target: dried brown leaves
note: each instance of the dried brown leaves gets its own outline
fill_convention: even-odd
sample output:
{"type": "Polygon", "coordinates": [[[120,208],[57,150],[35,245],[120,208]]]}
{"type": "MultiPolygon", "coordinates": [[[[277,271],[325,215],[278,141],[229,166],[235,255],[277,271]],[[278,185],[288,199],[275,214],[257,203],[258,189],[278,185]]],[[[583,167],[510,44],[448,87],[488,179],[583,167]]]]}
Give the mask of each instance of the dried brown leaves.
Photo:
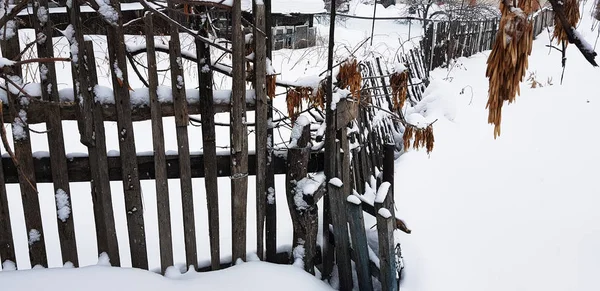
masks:
{"type": "Polygon", "coordinates": [[[406,126],[403,137],[403,145],[406,152],[411,146],[411,140],[413,141],[412,144],[413,149],[425,148],[428,154],[433,150],[434,144],[434,140],[433,127],[430,123],[426,128],[420,128],[410,125],[406,126]]]}
{"type": "Polygon", "coordinates": [[[266,79],[267,91],[267,95],[271,100],[275,97],[276,89],[276,75],[268,75],[266,79]]]}
{"type": "MultiPolygon", "coordinates": [[[[579,0],[562,0],[565,14],[567,20],[572,27],[576,27],[577,24],[580,18],[579,4],[579,0]]],[[[554,16],[554,23],[555,21],[554,27],[553,40],[556,39],[558,43],[566,47],[569,41],[567,34],[560,21],[556,13],[554,16]]]]}
{"type": "Polygon", "coordinates": [[[360,95],[362,84],[362,77],[358,63],[356,59],[351,59],[353,60],[348,60],[341,65],[337,78],[338,82],[338,87],[342,89],[349,87],[350,91],[352,95],[356,100],[360,100],[360,95]]]}
{"type": "Polygon", "coordinates": [[[408,89],[408,80],[409,76],[408,71],[404,71],[399,73],[394,73],[390,78],[390,83],[392,91],[392,97],[394,105],[394,109],[397,110],[401,109],[403,107],[407,97],[408,89]]]}
{"type": "Polygon", "coordinates": [[[488,102],[485,108],[489,109],[488,123],[495,125],[494,130],[494,138],[500,135],[501,113],[504,101],[512,103],[520,92],[520,83],[525,76],[528,65],[528,57],[531,53],[533,38],[532,24],[528,21],[527,17],[532,11],[532,0],[519,1],[519,8],[506,7],[502,1],[500,5],[502,14],[498,33],[490,55],[487,61],[487,66],[486,75],[489,79],[489,83],[488,102]]]}

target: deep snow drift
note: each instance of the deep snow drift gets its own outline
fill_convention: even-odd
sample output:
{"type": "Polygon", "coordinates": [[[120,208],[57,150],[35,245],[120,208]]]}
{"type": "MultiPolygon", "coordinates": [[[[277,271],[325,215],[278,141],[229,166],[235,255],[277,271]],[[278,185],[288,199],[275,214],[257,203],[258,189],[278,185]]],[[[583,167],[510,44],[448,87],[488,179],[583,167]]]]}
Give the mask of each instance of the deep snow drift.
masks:
{"type": "Polygon", "coordinates": [[[166,277],[150,272],[137,269],[100,266],[94,266],[72,269],[40,269],[12,272],[0,272],[0,282],[2,290],[21,291],[37,290],[54,291],[74,290],[101,291],[111,290],[146,291],[206,290],[254,290],[258,291],[271,290],[279,290],[283,288],[288,291],[321,290],[333,290],[327,284],[298,268],[290,265],[278,265],[261,262],[247,262],[223,270],[203,273],[190,272],[181,274],[173,268],[167,270],[166,277]]]}
{"type": "MultiPolygon", "coordinates": [[[[542,33],[535,42],[528,71],[537,73],[537,79],[544,87],[531,88],[530,82],[523,82],[516,103],[503,107],[502,135],[494,141],[492,126],[487,124],[487,97],[488,81],[485,77],[486,61],[489,51],[458,61],[450,73],[445,68],[432,71],[433,79],[422,104],[417,110],[425,116],[424,123],[439,119],[434,126],[436,142],[434,150],[428,158],[424,151],[405,153],[396,162],[396,201],[399,215],[407,220],[413,234],[402,236],[406,276],[401,289],[410,291],[451,290],[473,291],[516,290],[600,290],[600,223],[600,184],[597,176],[600,171],[600,130],[600,95],[597,88],[600,81],[600,69],[591,67],[573,44],[568,47],[564,84],[560,86],[561,54],[544,46],[549,44],[548,33],[542,33]]],[[[585,18],[578,28],[590,44],[595,42],[597,33],[590,31],[589,8],[581,11],[585,18]]]]}

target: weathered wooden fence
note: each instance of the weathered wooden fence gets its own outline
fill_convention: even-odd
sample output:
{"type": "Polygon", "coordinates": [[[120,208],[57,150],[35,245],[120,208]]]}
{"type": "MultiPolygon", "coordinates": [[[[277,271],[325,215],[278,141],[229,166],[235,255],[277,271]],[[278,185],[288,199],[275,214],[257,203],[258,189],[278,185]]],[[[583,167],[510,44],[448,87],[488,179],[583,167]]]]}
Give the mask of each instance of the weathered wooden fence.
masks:
{"type": "MultiPolygon", "coordinates": [[[[128,50],[118,1],[110,0],[110,6],[116,14],[102,15],[106,23],[107,55],[112,83],[110,97],[100,90],[94,47],[80,28],[82,21],[78,5],[67,7],[68,25],[63,31],[69,43],[73,99],[67,102],[59,95],[52,34],[56,31],[51,18],[43,17],[48,8],[48,0],[39,0],[33,8],[36,41],[26,47],[34,46],[40,59],[40,97],[26,89],[21,63],[5,66],[7,103],[2,105],[2,124],[12,124],[13,145],[2,139],[9,156],[0,158],[0,260],[16,262],[14,234],[10,219],[14,215],[24,215],[31,266],[49,266],[38,191],[39,183],[52,183],[57,201],[57,222],[62,261],[80,266],[73,220],[78,211],[64,212],[71,198],[71,182],[90,182],[98,253],[106,253],[115,267],[120,265],[120,256],[110,181],[122,181],[132,267],[148,269],[148,253],[145,229],[149,224],[158,224],[161,272],[173,264],[173,244],[168,179],[177,178],[180,184],[186,266],[204,270],[215,270],[246,257],[246,237],[256,235],[258,257],[271,262],[288,262],[292,259],[301,260],[309,273],[320,267],[324,278],[331,276],[335,264],[345,288],[352,285],[351,259],[355,262],[361,291],[373,289],[371,275],[379,278],[384,290],[396,290],[401,256],[393,232],[403,223],[395,217],[393,202],[393,163],[399,130],[397,122],[379,113],[390,108],[389,69],[378,60],[361,64],[364,81],[360,101],[350,98],[339,101],[327,124],[322,113],[315,113],[309,123],[295,122],[288,148],[282,153],[275,150],[273,143],[273,109],[267,93],[273,79],[267,79],[268,37],[253,37],[253,60],[247,58],[239,7],[230,8],[232,16],[232,49],[222,47],[208,39],[207,28],[191,34],[196,39],[195,54],[181,51],[180,32],[190,32],[178,24],[178,8],[170,1],[167,15],[152,9],[142,20],[147,38],[145,46],[137,49],[146,55],[147,95],[133,103],[127,62],[128,50]],[[294,247],[302,246],[306,250],[304,257],[294,258],[294,253],[277,254],[274,174],[286,174],[286,192],[294,230],[294,247]],[[206,193],[207,220],[209,233],[211,266],[199,266],[196,240],[194,199],[199,190],[206,193]],[[217,155],[215,113],[229,112],[231,136],[229,155],[217,155]],[[144,220],[144,206],[140,181],[147,179],[155,182],[158,219],[154,222],[144,220]],[[170,98],[158,98],[157,52],[169,52],[170,98]],[[148,154],[137,153],[133,123],[151,120],[153,153],[148,154]],[[47,156],[33,156],[29,125],[46,123],[49,152],[47,156]],[[229,177],[231,182],[232,217],[220,217],[218,207],[218,177],[229,177]],[[231,220],[232,258],[224,261],[221,254],[219,221],[231,220]],[[182,58],[195,61],[199,79],[195,91],[199,97],[194,101],[185,85],[188,67],[182,66],[182,58]],[[257,234],[249,234],[246,228],[249,187],[256,190],[257,234]],[[88,152],[87,156],[68,157],[64,143],[66,134],[77,134],[88,152]],[[363,211],[377,218],[378,254],[368,243],[363,211]],[[232,88],[225,99],[212,88],[214,72],[232,76],[232,88]],[[154,22],[157,18],[170,23],[169,45],[154,44],[154,22]],[[117,123],[119,155],[108,155],[105,122],[117,123]],[[334,175],[318,181],[311,193],[300,185],[323,171],[326,158],[332,161],[334,175]],[[19,183],[24,212],[9,208],[7,187],[11,183],[19,183]],[[249,153],[247,111],[254,110],[256,117],[254,123],[256,141],[254,154],[249,153]],[[214,61],[209,45],[231,54],[233,60],[230,68],[214,61]],[[191,114],[201,116],[202,137],[192,136],[187,132],[191,114]],[[176,131],[177,154],[166,154],[164,131],[176,131]],[[318,204],[323,201],[323,245],[317,245],[318,204]],[[318,146],[329,133],[338,139],[333,153],[318,146]],[[77,120],[78,132],[62,132],[64,120],[77,120]],[[194,154],[189,139],[201,139],[203,154],[194,154]],[[193,189],[192,178],[204,177],[204,189],[193,189]],[[175,120],[175,128],[165,128],[162,121],[171,115],[175,120]],[[256,175],[256,185],[248,185],[248,175],[256,175]],[[311,132],[313,126],[328,130],[311,132]],[[254,89],[247,90],[246,82],[251,82],[254,89]],[[251,71],[246,71],[247,62],[252,63],[251,71]]],[[[426,75],[420,50],[413,50],[397,59],[411,69],[410,101],[418,102],[425,86],[421,81],[426,75]]],[[[24,60],[19,37],[11,37],[0,43],[3,58],[18,62],[24,60]]],[[[268,15],[262,5],[254,5],[254,35],[262,35],[268,15]]]]}
{"type": "MultiPolygon", "coordinates": [[[[491,49],[498,31],[499,19],[495,18],[478,21],[431,21],[427,26],[424,37],[421,44],[424,54],[425,62],[430,70],[438,67],[447,65],[450,60],[462,57],[467,57],[480,52],[491,49]]],[[[551,9],[544,9],[533,15],[533,31],[534,37],[538,35],[548,26],[553,25],[553,13],[551,9]]]]}

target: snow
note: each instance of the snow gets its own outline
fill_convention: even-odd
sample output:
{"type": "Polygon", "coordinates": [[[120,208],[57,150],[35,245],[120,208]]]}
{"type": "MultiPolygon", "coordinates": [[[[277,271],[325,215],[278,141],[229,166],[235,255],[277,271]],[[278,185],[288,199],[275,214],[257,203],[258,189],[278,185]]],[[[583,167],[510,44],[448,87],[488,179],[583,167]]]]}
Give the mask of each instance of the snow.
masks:
{"type": "Polygon", "coordinates": [[[37,12],[37,17],[40,22],[42,26],[44,26],[48,20],[48,10],[43,6],[39,6],[37,12]]]}
{"type": "Polygon", "coordinates": [[[68,194],[62,189],[58,189],[55,196],[56,200],[57,213],[58,219],[59,219],[63,222],[66,222],[68,218],[69,218],[71,213],[70,200],[68,194]]]}
{"type": "Polygon", "coordinates": [[[109,0],[97,0],[96,3],[97,3],[99,7],[98,11],[109,24],[113,26],[117,24],[119,17],[118,13],[117,13],[111,5],[109,0]]]}
{"type": "Polygon", "coordinates": [[[5,260],[2,264],[2,271],[16,271],[17,269],[16,265],[13,261],[7,260],[5,260]]]}
{"type": "MultiPolygon", "coordinates": [[[[283,14],[299,13],[302,14],[313,14],[326,12],[324,8],[325,6],[323,0],[304,0],[300,1],[296,0],[272,0],[272,13],[283,14]]],[[[252,11],[252,0],[241,0],[242,10],[247,11],[252,11]]],[[[230,1],[232,0],[225,0],[225,3],[230,1]]],[[[221,3],[221,0],[216,1],[221,3]]]]}
{"type": "Polygon", "coordinates": [[[0,58],[0,68],[4,68],[6,66],[11,66],[15,64],[17,62],[1,57],[0,58]]]}
{"type": "Polygon", "coordinates": [[[104,252],[99,255],[97,265],[102,266],[111,266],[110,259],[107,253],[105,252],[104,252]]]}
{"type": "Polygon", "coordinates": [[[287,291],[302,291],[307,290],[322,291],[334,290],[323,282],[299,268],[288,265],[280,265],[261,262],[243,262],[224,270],[202,273],[191,271],[182,274],[174,268],[168,269],[169,276],[163,276],[155,273],[137,269],[109,267],[103,265],[78,268],[39,269],[5,273],[0,271],[0,280],[5,290],[18,291],[40,290],[52,291],[79,290],[83,288],[88,291],[127,290],[161,291],[166,290],[174,291],[182,290],[245,290],[249,291],[280,290],[283,285],[287,291]]]}
{"type": "Polygon", "coordinates": [[[355,195],[349,195],[347,198],[347,202],[348,202],[352,203],[356,205],[360,205],[361,204],[361,200],[355,195]]]}
{"type": "Polygon", "coordinates": [[[310,120],[305,116],[301,115],[296,120],[291,132],[291,139],[290,143],[288,147],[290,148],[294,148],[298,147],[297,143],[301,136],[303,131],[304,127],[310,124],[310,120]]]}
{"type": "Polygon", "coordinates": [[[384,203],[385,200],[389,192],[389,189],[391,185],[389,182],[383,182],[380,186],[378,190],[374,201],[376,203],[384,203]]]}
{"type": "Polygon", "coordinates": [[[41,233],[36,229],[31,229],[28,234],[28,241],[29,245],[32,245],[37,242],[41,240],[41,233]]]}
{"type": "Polygon", "coordinates": [[[378,214],[383,217],[383,218],[388,219],[392,216],[391,212],[386,208],[381,208],[378,210],[378,214]]]}
{"type": "Polygon", "coordinates": [[[329,184],[330,184],[337,187],[341,188],[343,185],[343,183],[339,178],[335,177],[329,180],[329,184]]]}
{"type": "Polygon", "coordinates": [[[302,243],[300,244],[294,248],[292,254],[294,259],[293,266],[303,269],[304,267],[304,263],[305,249],[302,243]]]}
{"type": "MultiPolygon", "coordinates": [[[[600,271],[600,238],[599,185],[596,177],[600,167],[600,152],[592,149],[600,147],[600,135],[595,128],[600,122],[600,101],[595,87],[600,79],[600,71],[590,65],[573,44],[568,47],[564,84],[560,85],[561,53],[548,49],[549,35],[545,31],[535,41],[527,72],[537,72],[536,80],[546,85],[533,89],[526,81],[521,84],[521,93],[516,103],[504,106],[502,114],[502,135],[494,141],[492,126],[487,124],[487,104],[488,80],[485,76],[488,51],[456,61],[462,68],[457,67],[448,74],[448,69],[438,69],[431,73],[432,84],[426,90],[420,111],[427,120],[440,119],[434,124],[435,148],[429,157],[424,150],[406,152],[396,162],[395,198],[398,216],[411,224],[412,235],[401,234],[403,255],[406,268],[401,290],[413,291],[462,290],[468,291],[533,290],[600,290],[597,275],[600,271]],[[574,136],[578,141],[566,146],[574,136]],[[568,133],[568,137],[562,137],[560,133],[568,133]],[[546,84],[551,77],[553,85],[546,84]]],[[[589,42],[595,41],[598,32],[588,29],[593,24],[587,13],[582,13],[581,34],[589,42]]]]}
{"type": "MultiPolygon", "coordinates": [[[[560,86],[560,53],[547,50],[548,34],[538,36],[530,62],[529,71],[537,71],[540,83],[552,76],[554,85],[533,89],[523,83],[518,103],[505,107],[503,122],[503,135],[495,141],[490,127],[486,123],[487,80],[484,75],[488,51],[467,59],[459,59],[453,70],[439,69],[432,73],[431,84],[418,106],[405,108],[411,120],[426,124],[438,119],[435,125],[436,146],[430,157],[422,151],[409,150],[396,161],[396,214],[411,224],[412,235],[400,234],[406,266],[402,290],[491,290],[600,290],[596,277],[599,272],[600,219],[597,177],[600,154],[593,150],[600,146],[600,137],[594,127],[599,121],[595,84],[600,77],[597,69],[592,69],[573,46],[566,51],[568,59],[564,85],[560,86]],[[470,85],[474,90],[461,90],[470,85]]],[[[71,288],[133,290],[165,290],[194,289],[223,290],[252,289],[251,284],[274,284],[271,288],[263,285],[256,288],[271,290],[302,288],[306,290],[319,289],[302,285],[313,277],[289,278],[269,268],[290,267],[297,275],[305,275],[296,267],[270,265],[250,270],[243,277],[236,271],[253,263],[242,263],[230,269],[209,274],[181,273],[177,268],[184,261],[181,213],[176,206],[172,208],[175,267],[169,268],[170,278],[131,269],[121,186],[112,184],[118,237],[123,269],[95,266],[76,269],[47,269],[13,272],[0,272],[0,281],[6,290],[33,290],[65,291],[71,288]]],[[[326,46],[273,52],[273,71],[278,70],[278,80],[299,80],[320,74],[326,66],[326,46]]],[[[89,183],[72,183],[72,204],[79,212],[75,221],[82,266],[90,266],[98,261],[89,183]]],[[[374,46],[361,48],[355,53],[358,58],[370,55],[393,56],[399,45],[420,29],[413,23],[412,30],[397,21],[378,21],[375,26],[374,46]]],[[[48,258],[51,267],[62,267],[57,233],[46,228],[48,216],[56,224],[54,190],[51,184],[40,183],[45,242],[49,249],[48,258]]],[[[370,21],[348,19],[340,22],[336,33],[338,57],[370,35],[370,21]]],[[[280,249],[291,251],[292,238],[282,179],[278,175],[277,190],[278,240],[280,249]]],[[[203,222],[206,218],[202,179],[194,179],[194,195],[198,195],[198,256],[205,264],[208,257],[208,232],[203,222]]],[[[20,234],[17,261],[20,269],[28,269],[27,228],[18,212],[14,224],[20,234]]],[[[103,61],[105,54],[101,49],[105,39],[93,35],[98,59],[100,86],[111,87],[111,63],[103,61]]],[[[150,122],[135,122],[134,129],[137,151],[144,152],[152,150],[150,122]]],[[[145,221],[156,221],[156,211],[152,181],[143,181],[145,221]]],[[[74,100],[68,65],[56,72],[61,100],[74,100]]],[[[156,224],[149,223],[147,229],[150,268],[159,266],[156,224]]],[[[87,148],[80,144],[78,134],[65,134],[65,147],[69,157],[87,154],[87,148]]],[[[231,201],[228,197],[229,180],[219,179],[221,217],[227,217],[231,201]]],[[[177,149],[173,118],[164,118],[166,151],[177,149]]],[[[114,122],[106,122],[107,151],[118,150],[118,128],[114,122]]],[[[230,255],[231,245],[229,223],[224,222],[221,231],[223,257],[230,255]]],[[[31,133],[33,151],[48,151],[46,135],[31,133]]],[[[377,195],[374,176],[360,200],[374,202],[377,195]]],[[[180,204],[179,180],[172,180],[169,187],[173,205],[180,204]]],[[[218,128],[216,138],[218,146],[228,145],[230,136],[228,128],[218,128]]],[[[18,185],[7,185],[11,207],[20,204],[18,185]]],[[[590,21],[581,23],[581,35],[589,42],[595,41],[595,32],[589,31],[590,21]]],[[[371,15],[373,6],[353,3],[353,13],[371,15]]],[[[228,85],[216,80],[223,102],[230,102],[228,85]]],[[[64,121],[64,133],[77,133],[76,121],[64,121]]],[[[249,190],[248,217],[254,217],[254,192],[249,190]]],[[[58,55],[65,57],[64,38],[55,38],[58,55]]],[[[289,140],[290,131],[270,136],[276,143],[289,140]]],[[[316,22],[320,39],[327,39],[327,26],[316,22]]],[[[376,244],[369,241],[371,260],[378,263],[376,244]]],[[[190,148],[202,150],[201,138],[190,139],[190,148]]],[[[197,85],[193,76],[184,75],[189,91],[197,85]]],[[[277,98],[272,101],[276,108],[285,109],[285,98],[277,98]]],[[[189,126],[190,136],[201,137],[201,129],[189,126]]],[[[378,16],[397,13],[395,8],[386,10],[378,8],[378,16]]],[[[269,188],[267,195],[270,203],[274,202],[276,188],[269,188]]],[[[129,78],[133,88],[143,87],[137,78],[129,78]]],[[[255,220],[249,219],[248,233],[255,233],[255,220]]],[[[365,227],[373,226],[373,217],[365,215],[365,227]]],[[[227,114],[216,114],[218,122],[229,121],[227,114]]],[[[248,249],[255,247],[256,240],[249,236],[248,249]]],[[[127,36],[128,44],[144,37],[127,36]]],[[[160,87],[169,92],[162,97],[171,100],[170,87],[160,87]]],[[[32,128],[45,131],[45,125],[39,124],[32,128]]],[[[166,77],[161,84],[169,84],[173,81],[166,77]]],[[[369,238],[376,233],[368,230],[369,238]]]]}
{"type": "Polygon", "coordinates": [[[21,109],[18,114],[19,116],[15,118],[13,123],[12,124],[13,138],[16,140],[23,140],[27,139],[28,135],[28,131],[26,127],[27,117],[27,112],[22,109],[21,109]]]}

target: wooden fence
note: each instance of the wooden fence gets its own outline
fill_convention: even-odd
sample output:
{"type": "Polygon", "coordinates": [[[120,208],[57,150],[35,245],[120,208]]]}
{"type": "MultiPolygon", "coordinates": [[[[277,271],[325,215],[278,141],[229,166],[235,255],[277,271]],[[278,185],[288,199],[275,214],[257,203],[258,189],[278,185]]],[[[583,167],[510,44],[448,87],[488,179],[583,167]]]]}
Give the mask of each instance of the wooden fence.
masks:
{"type": "MultiPolygon", "coordinates": [[[[442,66],[446,66],[450,60],[462,57],[467,57],[483,51],[492,49],[495,38],[498,31],[499,19],[496,18],[478,21],[432,21],[427,26],[423,40],[421,42],[421,46],[424,52],[424,56],[425,62],[430,70],[442,66]]],[[[538,35],[548,26],[553,25],[553,11],[550,9],[544,9],[533,15],[533,33],[535,38],[538,35]]]]}
{"type": "MultiPolygon", "coordinates": [[[[145,52],[148,94],[142,106],[133,106],[127,63],[128,49],[125,44],[123,18],[106,18],[107,55],[112,83],[112,102],[105,102],[98,89],[98,75],[93,43],[82,33],[79,6],[68,7],[69,25],[64,31],[69,42],[73,100],[65,103],[59,93],[52,35],[55,29],[51,19],[33,19],[37,40],[25,48],[35,47],[40,60],[40,97],[25,89],[22,70],[23,46],[17,36],[0,41],[1,56],[18,63],[4,67],[8,102],[2,105],[2,122],[12,125],[13,146],[3,139],[5,150],[14,150],[0,160],[0,260],[16,262],[15,235],[28,237],[29,260],[32,266],[49,266],[38,189],[39,183],[52,183],[57,199],[57,222],[62,262],[80,266],[73,219],[81,211],[62,212],[71,199],[71,182],[90,182],[98,253],[107,253],[113,266],[120,266],[120,256],[110,181],[122,181],[132,267],[148,269],[147,224],[158,223],[161,272],[173,264],[172,214],[170,210],[168,179],[177,178],[180,184],[186,265],[199,270],[215,270],[246,257],[246,238],[256,235],[258,257],[271,262],[289,262],[294,259],[303,261],[305,270],[312,273],[317,266],[325,279],[331,276],[335,264],[338,268],[341,289],[350,290],[352,286],[352,269],[351,260],[355,262],[361,290],[373,290],[372,276],[378,277],[384,290],[396,290],[401,263],[400,248],[392,233],[402,224],[396,217],[393,205],[394,155],[398,147],[399,126],[390,115],[382,119],[380,113],[390,108],[389,69],[378,60],[360,64],[364,80],[360,101],[349,97],[340,101],[334,111],[327,114],[312,109],[310,123],[295,122],[291,141],[283,153],[278,155],[273,144],[273,108],[267,94],[267,37],[253,38],[253,61],[247,59],[239,7],[231,9],[233,49],[223,48],[208,39],[208,31],[202,28],[198,34],[190,33],[196,40],[195,55],[181,50],[180,32],[190,32],[176,22],[168,21],[178,17],[176,7],[170,2],[168,16],[152,9],[143,19],[146,36],[146,45],[138,50],[145,52]],[[296,259],[289,253],[277,254],[277,226],[274,174],[286,174],[286,195],[294,229],[293,247],[304,246],[305,256],[296,259]],[[201,191],[206,195],[207,220],[210,245],[211,266],[199,266],[196,240],[194,194],[201,191]],[[229,112],[231,138],[228,155],[217,155],[215,113],[229,112]],[[140,180],[153,179],[156,191],[158,220],[154,222],[144,220],[144,206],[140,180]],[[169,52],[170,100],[159,100],[158,85],[157,52],[169,52]],[[134,136],[134,122],[151,120],[153,154],[139,154],[134,136]],[[49,148],[48,156],[34,157],[28,126],[45,122],[49,148]],[[199,101],[191,103],[185,85],[186,67],[182,67],[181,58],[196,61],[199,101]],[[232,217],[219,216],[218,198],[223,189],[218,188],[217,177],[229,177],[231,182],[232,217]],[[217,97],[212,87],[215,71],[232,77],[232,87],[228,98],[217,97]],[[376,218],[379,244],[377,255],[368,244],[363,211],[376,218]],[[224,219],[231,222],[232,258],[222,259],[220,222],[224,219]],[[87,156],[69,157],[65,150],[65,135],[77,134],[88,152],[87,156]],[[105,124],[109,121],[117,121],[119,154],[108,156],[105,124]],[[256,234],[248,234],[247,227],[248,188],[256,190],[256,234]],[[167,46],[154,43],[154,19],[170,23],[170,39],[167,46]],[[326,169],[327,160],[334,174],[318,183],[311,194],[298,185],[326,169]],[[19,183],[23,211],[9,208],[7,187],[11,183],[19,183]],[[249,153],[247,111],[255,111],[255,154],[249,153]],[[232,56],[231,68],[214,61],[220,57],[211,56],[210,44],[232,56]],[[166,154],[164,132],[176,131],[177,154],[166,154]],[[201,115],[202,137],[192,136],[188,131],[191,115],[201,115]],[[23,214],[27,233],[13,233],[10,217],[23,214]],[[323,201],[323,244],[317,245],[318,202],[323,201]],[[77,120],[79,132],[64,132],[64,120],[77,120]],[[191,138],[202,139],[202,154],[194,154],[190,144],[191,138]],[[329,136],[336,143],[333,151],[318,146],[329,136]],[[192,178],[204,177],[204,189],[192,188],[192,178]],[[163,117],[174,116],[175,128],[164,128],[163,117]],[[252,63],[252,80],[246,78],[246,62],[252,63]],[[248,175],[256,175],[256,185],[248,185],[248,175]],[[246,81],[251,81],[254,89],[246,90],[246,81]]],[[[427,75],[420,50],[412,50],[397,59],[411,69],[410,101],[419,101],[425,84],[417,81],[427,75]]],[[[253,27],[255,36],[266,30],[264,6],[256,5],[253,27]]],[[[48,8],[48,0],[40,0],[32,15],[42,15],[41,9],[48,8]]],[[[110,5],[119,17],[119,1],[111,0],[110,5]]],[[[278,86],[294,87],[278,80],[278,86]]]]}

